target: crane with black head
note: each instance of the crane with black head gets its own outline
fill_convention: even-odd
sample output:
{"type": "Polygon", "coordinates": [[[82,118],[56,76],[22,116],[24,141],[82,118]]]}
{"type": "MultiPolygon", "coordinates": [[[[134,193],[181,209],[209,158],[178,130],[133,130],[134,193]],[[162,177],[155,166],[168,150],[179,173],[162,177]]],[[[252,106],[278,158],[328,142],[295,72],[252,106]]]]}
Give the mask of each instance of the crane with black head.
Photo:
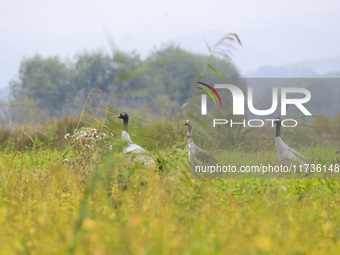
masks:
{"type": "Polygon", "coordinates": [[[129,152],[136,153],[143,153],[146,151],[142,147],[134,143],[133,142],[130,137],[128,130],[129,119],[129,115],[127,113],[123,112],[122,112],[118,115],[112,117],[116,118],[120,118],[123,119],[122,139],[126,141],[128,144],[127,146],[123,148],[123,152],[126,153],[131,153],[129,152]]]}

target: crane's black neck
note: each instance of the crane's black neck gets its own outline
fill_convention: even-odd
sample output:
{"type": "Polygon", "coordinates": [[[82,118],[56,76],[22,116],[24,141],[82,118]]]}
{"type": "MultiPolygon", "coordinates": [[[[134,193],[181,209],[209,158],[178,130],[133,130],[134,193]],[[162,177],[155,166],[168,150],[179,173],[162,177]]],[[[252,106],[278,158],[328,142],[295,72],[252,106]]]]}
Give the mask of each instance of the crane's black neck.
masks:
{"type": "Polygon", "coordinates": [[[281,121],[277,122],[276,123],[276,137],[280,137],[280,131],[281,125],[281,121]]]}
{"type": "Polygon", "coordinates": [[[129,117],[127,117],[123,119],[123,131],[124,129],[127,133],[128,131],[128,125],[129,117]]]}

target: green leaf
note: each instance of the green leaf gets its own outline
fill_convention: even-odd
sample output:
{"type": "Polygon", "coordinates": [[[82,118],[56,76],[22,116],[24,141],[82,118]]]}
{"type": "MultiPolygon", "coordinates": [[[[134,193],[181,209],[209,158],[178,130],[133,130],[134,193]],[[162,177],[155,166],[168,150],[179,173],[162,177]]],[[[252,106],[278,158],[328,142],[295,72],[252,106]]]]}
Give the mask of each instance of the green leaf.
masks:
{"type": "Polygon", "coordinates": [[[220,78],[226,83],[228,83],[224,77],[211,65],[209,64],[206,65],[220,78]]]}

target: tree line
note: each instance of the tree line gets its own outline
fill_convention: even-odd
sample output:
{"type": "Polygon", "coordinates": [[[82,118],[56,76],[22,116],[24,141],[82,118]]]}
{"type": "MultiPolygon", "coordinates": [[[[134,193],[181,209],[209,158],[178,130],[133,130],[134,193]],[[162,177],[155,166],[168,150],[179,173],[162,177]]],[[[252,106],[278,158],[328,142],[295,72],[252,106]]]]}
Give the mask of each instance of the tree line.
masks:
{"type": "Polygon", "coordinates": [[[153,116],[170,118],[175,116],[181,111],[181,107],[190,97],[190,93],[199,77],[203,81],[211,84],[224,82],[212,70],[205,68],[208,64],[212,66],[229,82],[237,83],[240,79],[240,75],[236,67],[229,61],[219,56],[195,54],[184,50],[177,46],[172,45],[152,52],[143,60],[140,55],[135,52],[127,52],[118,50],[109,53],[102,50],[88,51],[77,54],[71,59],[62,59],[57,56],[44,57],[38,54],[34,56],[25,58],[21,62],[17,76],[10,82],[11,96],[9,102],[2,102],[3,109],[0,117],[1,123],[14,123],[31,121],[36,122],[43,122],[47,119],[53,117],[59,118],[72,114],[77,114],[76,110],[83,105],[88,92],[95,87],[99,88],[109,99],[111,105],[121,109],[144,113],[153,116]]]}

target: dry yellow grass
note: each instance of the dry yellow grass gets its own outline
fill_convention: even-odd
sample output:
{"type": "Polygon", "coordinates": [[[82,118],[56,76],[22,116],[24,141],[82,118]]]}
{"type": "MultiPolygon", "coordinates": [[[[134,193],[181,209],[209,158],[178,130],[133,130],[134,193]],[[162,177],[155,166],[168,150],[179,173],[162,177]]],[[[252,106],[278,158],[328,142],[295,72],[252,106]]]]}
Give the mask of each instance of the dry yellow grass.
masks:
{"type": "MultiPolygon", "coordinates": [[[[72,169],[53,161],[61,155],[57,151],[41,150],[30,152],[26,151],[23,155],[11,153],[2,153],[0,159],[0,254],[7,254],[337,254],[340,249],[340,195],[340,180],[334,179],[190,179],[186,150],[162,151],[165,162],[165,173],[155,175],[154,166],[148,167],[119,160],[119,155],[107,161],[101,161],[92,173],[85,176],[80,169],[72,169]]],[[[230,152],[235,160],[242,159],[244,164],[250,164],[258,158],[256,152],[243,157],[239,151],[230,152]]],[[[327,160],[333,149],[319,148],[313,150],[314,156],[320,161],[327,160]]],[[[262,153],[268,157],[262,158],[263,163],[275,161],[275,152],[262,153]]],[[[308,149],[303,153],[308,155],[308,149]]]]}

